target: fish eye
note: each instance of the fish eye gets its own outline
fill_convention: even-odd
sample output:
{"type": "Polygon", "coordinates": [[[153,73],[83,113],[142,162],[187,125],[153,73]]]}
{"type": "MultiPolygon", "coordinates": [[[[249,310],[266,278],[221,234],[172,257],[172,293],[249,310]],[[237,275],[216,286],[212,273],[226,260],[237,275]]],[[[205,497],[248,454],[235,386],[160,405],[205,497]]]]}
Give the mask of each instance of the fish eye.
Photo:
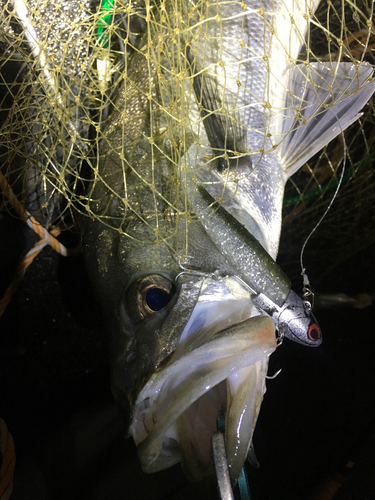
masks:
{"type": "Polygon", "coordinates": [[[219,173],[222,173],[230,167],[229,162],[228,160],[222,157],[221,156],[218,160],[217,169],[219,173]]]}
{"type": "Polygon", "coordinates": [[[133,292],[135,295],[137,314],[138,317],[142,319],[152,315],[161,310],[170,302],[173,294],[173,285],[171,281],[163,276],[154,274],[156,275],[150,275],[137,282],[133,292]]]}
{"type": "Polygon", "coordinates": [[[226,156],[227,157],[221,156],[218,158],[217,169],[220,173],[222,173],[227,170],[233,171],[236,170],[237,165],[238,161],[238,158],[233,156],[233,153],[229,152],[228,152],[226,156]]]}

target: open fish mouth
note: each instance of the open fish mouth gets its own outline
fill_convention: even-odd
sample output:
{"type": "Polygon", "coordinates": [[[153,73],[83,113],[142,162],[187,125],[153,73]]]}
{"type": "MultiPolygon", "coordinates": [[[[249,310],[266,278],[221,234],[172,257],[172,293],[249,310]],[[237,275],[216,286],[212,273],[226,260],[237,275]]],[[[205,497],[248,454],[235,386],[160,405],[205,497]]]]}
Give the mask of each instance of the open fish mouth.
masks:
{"type": "Polygon", "coordinates": [[[138,395],[134,408],[134,416],[130,431],[137,445],[139,457],[144,471],[149,473],[161,470],[181,461],[187,475],[192,479],[199,479],[214,472],[211,453],[211,436],[217,429],[217,416],[220,411],[225,411],[226,428],[225,439],[229,469],[232,481],[238,477],[247,455],[265,389],[265,381],[269,356],[276,348],[275,328],[272,319],[267,316],[252,316],[254,312],[248,292],[233,278],[227,277],[219,280],[208,279],[204,281],[199,299],[183,331],[177,348],[169,362],[162,370],[153,374],[138,395]]]}

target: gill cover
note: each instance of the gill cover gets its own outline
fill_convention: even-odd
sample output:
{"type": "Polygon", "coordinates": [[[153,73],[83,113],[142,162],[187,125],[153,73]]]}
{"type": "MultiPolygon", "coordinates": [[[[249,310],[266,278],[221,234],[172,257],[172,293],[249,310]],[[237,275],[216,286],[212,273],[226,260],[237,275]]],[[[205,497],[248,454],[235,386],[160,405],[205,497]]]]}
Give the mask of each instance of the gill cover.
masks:
{"type": "Polygon", "coordinates": [[[281,308],[265,295],[261,293],[252,297],[252,302],[258,309],[267,313],[272,317],[280,334],[291,340],[308,346],[317,347],[321,344],[322,340],[321,330],[310,308],[296,293],[291,290],[281,308]]]}

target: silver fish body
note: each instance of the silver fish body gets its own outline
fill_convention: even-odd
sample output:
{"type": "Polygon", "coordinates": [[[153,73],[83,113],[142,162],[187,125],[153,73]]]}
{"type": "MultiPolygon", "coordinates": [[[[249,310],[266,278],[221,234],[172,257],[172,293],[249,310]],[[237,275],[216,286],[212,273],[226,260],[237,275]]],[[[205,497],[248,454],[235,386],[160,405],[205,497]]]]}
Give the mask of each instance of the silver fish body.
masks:
{"type": "MultiPolygon", "coordinates": [[[[11,0],[5,5],[1,5],[0,17],[5,27],[14,14],[13,24],[7,27],[9,40],[19,31],[22,32],[23,44],[14,43],[18,50],[16,57],[10,57],[10,65],[19,66],[19,85],[18,94],[20,114],[18,120],[28,124],[20,135],[20,150],[24,149],[23,155],[31,159],[26,165],[25,171],[27,176],[24,182],[24,205],[27,211],[37,218],[38,222],[47,227],[51,226],[62,213],[65,198],[56,186],[56,177],[62,176],[62,185],[72,185],[73,173],[79,163],[78,158],[88,151],[87,141],[90,129],[84,114],[84,106],[88,106],[88,93],[85,89],[89,83],[88,73],[90,66],[90,50],[85,38],[86,32],[85,21],[94,3],[88,0],[79,3],[75,0],[48,2],[16,0],[11,0]],[[70,51],[64,51],[65,47],[71,43],[71,37],[75,40],[70,51]],[[83,75],[79,87],[76,83],[79,75],[83,75]],[[35,66],[34,71],[27,71],[29,65],[35,66]],[[63,176],[64,167],[69,172],[63,176]],[[61,69],[56,72],[52,71],[56,67],[61,69]]],[[[15,50],[10,43],[8,49],[11,54],[15,50]]],[[[18,93],[14,90],[10,94],[18,93]]]]}
{"type": "Polygon", "coordinates": [[[358,112],[375,89],[371,69],[364,65],[356,70],[348,65],[323,68],[316,64],[295,66],[309,19],[318,1],[262,2],[250,0],[241,4],[220,3],[197,6],[189,2],[183,5],[172,2],[150,11],[149,27],[138,49],[127,65],[127,76],[120,89],[101,142],[98,172],[101,182],[93,182],[88,191],[91,217],[84,222],[83,239],[86,265],[105,314],[110,336],[113,392],[136,444],[144,471],[153,472],[182,461],[189,476],[196,479],[213,472],[210,443],[219,410],[226,410],[226,448],[232,480],[237,478],[247,454],[265,388],[268,357],[276,348],[275,325],[271,318],[260,314],[257,308],[275,317],[285,335],[316,345],[321,341],[319,327],[299,298],[290,291],[290,282],[275,262],[280,232],[282,198],[287,177],[358,116],[358,112]],[[310,137],[304,137],[304,115],[314,124],[310,137]],[[331,108],[321,106],[329,98],[335,102],[331,108]]]}

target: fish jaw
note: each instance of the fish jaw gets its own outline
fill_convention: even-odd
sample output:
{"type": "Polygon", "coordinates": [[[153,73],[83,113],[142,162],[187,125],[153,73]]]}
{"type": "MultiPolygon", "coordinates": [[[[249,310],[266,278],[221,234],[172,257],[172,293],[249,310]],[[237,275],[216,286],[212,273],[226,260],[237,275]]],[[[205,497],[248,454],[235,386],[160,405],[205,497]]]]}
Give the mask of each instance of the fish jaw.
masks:
{"type": "MultiPolygon", "coordinates": [[[[211,436],[217,429],[217,416],[220,411],[226,411],[226,448],[232,481],[237,479],[248,452],[264,392],[269,355],[276,349],[275,328],[272,319],[265,316],[252,317],[254,310],[248,297],[232,296],[224,300],[213,300],[212,287],[208,286],[205,295],[204,286],[200,298],[181,336],[179,344],[169,363],[151,376],[139,393],[133,408],[133,420],[129,431],[137,445],[139,457],[144,471],[149,473],[159,471],[181,461],[188,477],[196,480],[214,472],[211,451],[211,436]]],[[[235,294],[241,287],[234,278],[225,278],[222,284],[222,290],[227,291],[229,286],[235,294]]]]}

